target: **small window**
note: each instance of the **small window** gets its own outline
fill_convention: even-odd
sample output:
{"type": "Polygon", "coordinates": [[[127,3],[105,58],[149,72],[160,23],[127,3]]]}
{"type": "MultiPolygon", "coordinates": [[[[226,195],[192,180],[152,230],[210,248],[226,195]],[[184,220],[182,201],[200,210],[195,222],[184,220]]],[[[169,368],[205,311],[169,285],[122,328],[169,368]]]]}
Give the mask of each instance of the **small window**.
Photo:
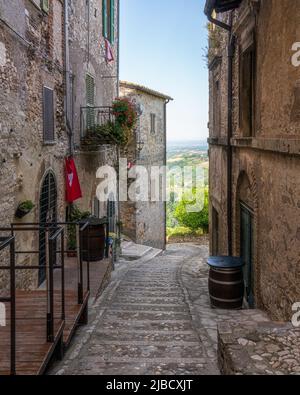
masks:
{"type": "Polygon", "coordinates": [[[250,49],[241,54],[240,76],[240,126],[242,133],[244,137],[250,137],[254,135],[254,117],[255,95],[255,56],[254,45],[250,49]]]}
{"type": "Polygon", "coordinates": [[[115,31],[115,0],[103,0],[103,36],[110,41],[111,45],[112,44],[114,43],[115,31]]]}
{"type": "Polygon", "coordinates": [[[154,134],[156,133],[156,115],[152,113],[151,116],[151,133],[154,134]]]}
{"type": "Polygon", "coordinates": [[[54,92],[51,88],[44,87],[43,92],[43,117],[44,141],[47,142],[53,142],[54,140],[54,92]]]}

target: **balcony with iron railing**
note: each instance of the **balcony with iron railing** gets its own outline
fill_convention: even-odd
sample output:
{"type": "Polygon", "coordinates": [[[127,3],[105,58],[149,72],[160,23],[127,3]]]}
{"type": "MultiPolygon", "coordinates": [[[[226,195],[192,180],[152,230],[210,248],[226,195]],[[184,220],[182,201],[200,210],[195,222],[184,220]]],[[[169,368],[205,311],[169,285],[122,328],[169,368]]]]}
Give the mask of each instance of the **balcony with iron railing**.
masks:
{"type": "Polygon", "coordinates": [[[115,129],[115,115],[112,107],[105,107],[81,107],[80,119],[81,127],[81,149],[89,151],[97,151],[101,146],[106,145],[115,145],[119,144],[115,129]]]}

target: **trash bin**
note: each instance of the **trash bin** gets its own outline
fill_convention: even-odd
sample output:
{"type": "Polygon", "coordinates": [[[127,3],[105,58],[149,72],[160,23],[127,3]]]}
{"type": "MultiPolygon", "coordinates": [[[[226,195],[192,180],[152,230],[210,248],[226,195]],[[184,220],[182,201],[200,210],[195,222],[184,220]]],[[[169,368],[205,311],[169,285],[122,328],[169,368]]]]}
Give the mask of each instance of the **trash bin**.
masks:
{"type": "Polygon", "coordinates": [[[244,289],[243,268],[244,264],[242,258],[223,256],[218,257],[210,257],[207,262],[210,267],[209,280],[209,293],[212,307],[222,309],[241,309],[243,305],[244,293],[244,289]]]}
{"type": "MultiPolygon", "coordinates": [[[[90,217],[87,221],[89,222],[89,226],[83,231],[82,240],[82,255],[83,261],[87,261],[94,262],[103,260],[105,258],[106,242],[106,229],[108,222],[106,218],[101,219],[94,217],[90,217]]],[[[82,226],[83,224],[86,222],[82,222],[82,226]]]]}

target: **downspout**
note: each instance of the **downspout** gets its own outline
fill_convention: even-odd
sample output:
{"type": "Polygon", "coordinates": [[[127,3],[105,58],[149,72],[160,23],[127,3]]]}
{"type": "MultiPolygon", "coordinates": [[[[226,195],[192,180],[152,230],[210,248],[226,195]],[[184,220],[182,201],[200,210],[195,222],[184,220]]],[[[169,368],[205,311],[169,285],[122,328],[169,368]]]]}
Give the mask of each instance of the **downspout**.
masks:
{"type": "Polygon", "coordinates": [[[73,117],[70,110],[73,106],[71,99],[70,84],[70,66],[69,43],[69,29],[68,6],[68,0],[64,0],[64,30],[65,38],[64,36],[65,46],[65,118],[66,128],[69,140],[69,155],[72,156],[73,154],[73,136],[72,123],[70,120],[70,116],[73,117]]]}
{"type": "Polygon", "coordinates": [[[120,71],[120,0],[118,0],[118,9],[117,28],[118,34],[117,53],[117,97],[119,97],[119,91],[120,75],[119,77],[120,71]]]}
{"type": "Polygon", "coordinates": [[[232,155],[233,151],[232,149],[231,140],[233,132],[233,121],[232,117],[233,103],[233,61],[235,46],[235,38],[232,32],[232,25],[233,15],[231,11],[230,15],[229,24],[226,24],[212,17],[212,13],[214,9],[214,6],[208,10],[204,10],[210,22],[227,31],[228,33],[228,95],[227,99],[228,105],[228,115],[227,113],[228,120],[227,131],[228,129],[227,138],[227,243],[228,255],[231,256],[233,255],[232,228],[232,216],[233,212],[232,197],[232,164],[233,160],[232,155]]]}
{"type": "MultiPolygon", "coordinates": [[[[230,30],[229,34],[228,53],[228,126],[227,147],[228,151],[227,166],[227,210],[228,216],[227,220],[228,224],[228,255],[232,257],[233,253],[232,226],[233,223],[232,218],[233,213],[232,196],[232,173],[233,153],[233,149],[231,143],[233,132],[233,72],[233,61],[235,46],[235,39],[230,30]]],[[[233,18],[232,13],[230,13],[230,26],[232,26],[232,20],[233,18]]]]}
{"type": "MultiPolygon", "coordinates": [[[[167,167],[167,106],[170,101],[170,99],[167,99],[164,104],[164,165],[167,172],[166,165],[167,167]]],[[[167,202],[165,196],[164,197],[164,220],[165,224],[164,245],[164,250],[166,249],[167,243],[167,202]]]]}
{"type": "MultiPolygon", "coordinates": [[[[120,0],[118,0],[117,5],[118,9],[117,10],[118,14],[117,19],[117,40],[118,38],[117,45],[117,97],[119,97],[120,93],[120,88],[119,84],[120,80],[119,74],[120,70],[120,0]]],[[[117,186],[118,202],[118,223],[119,221],[118,230],[118,234],[117,236],[120,242],[120,255],[121,253],[121,225],[120,227],[121,217],[120,196],[120,148],[118,145],[117,150],[117,160],[118,166],[117,186]]]]}

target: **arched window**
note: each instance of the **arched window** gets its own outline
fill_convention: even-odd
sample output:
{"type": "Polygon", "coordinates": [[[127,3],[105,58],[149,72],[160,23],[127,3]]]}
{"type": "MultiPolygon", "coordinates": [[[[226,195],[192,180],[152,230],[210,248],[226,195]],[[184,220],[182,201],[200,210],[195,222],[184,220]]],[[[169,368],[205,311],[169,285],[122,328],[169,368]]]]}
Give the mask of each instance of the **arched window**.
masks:
{"type": "MultiPolygon", "coordinates": [[[[45,175],[42,183],[40,192],[39,209],[39,221],[41,225],[46,224],[57,223],[57,188],[55,176],[52,171],[48,171],[45,175]]],[[[46,232],[42,229],[39,234],[39,263],[40,267],[39,276],[39,285],[43,283],[46,277],[46,272],[45,268],[46,264],[46,232]]]]}

